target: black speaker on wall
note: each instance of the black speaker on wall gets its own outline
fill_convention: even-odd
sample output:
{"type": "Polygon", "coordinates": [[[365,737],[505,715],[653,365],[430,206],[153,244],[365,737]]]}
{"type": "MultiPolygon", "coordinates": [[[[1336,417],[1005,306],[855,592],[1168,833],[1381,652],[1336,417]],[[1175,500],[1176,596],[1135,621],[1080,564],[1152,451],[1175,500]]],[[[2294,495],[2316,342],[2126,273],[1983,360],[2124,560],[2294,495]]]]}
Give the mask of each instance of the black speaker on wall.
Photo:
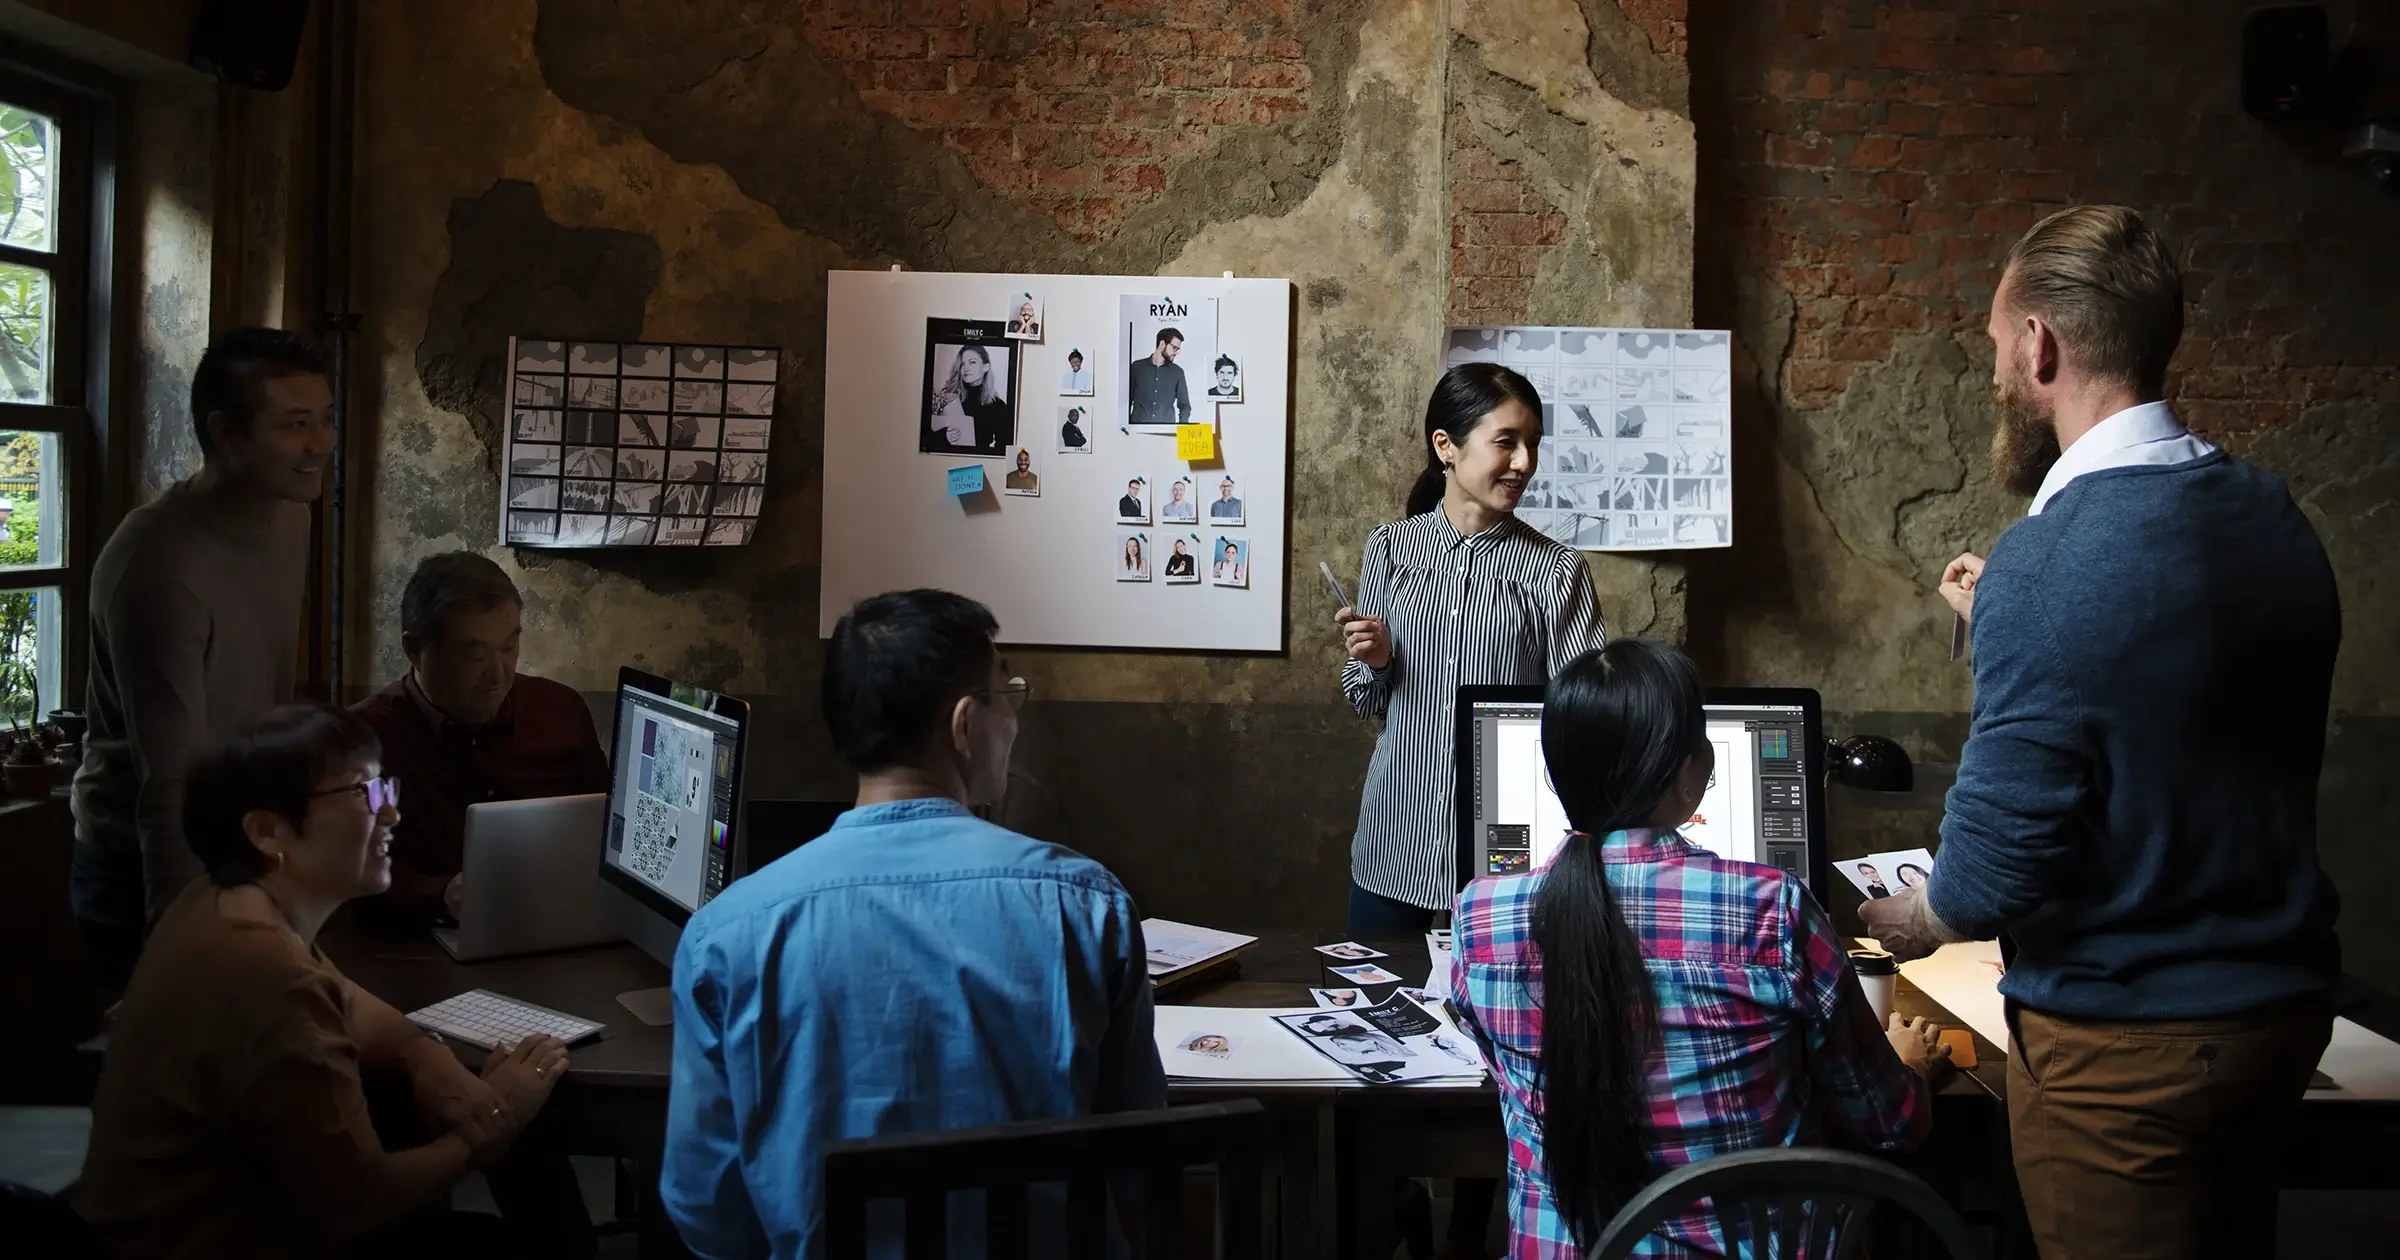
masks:
{"type": "Polygon", "coordinates": [[[196,19],[189,62],[236,85],[262,91],[279,91],[290,84],[309,11],[309,0],[204,0],[196,19]]]}
{"type": "Polygon", "coordinates": [[[2241,104],[2246,113],[2263,120],[2312,116],[2322,110],[2326,98],[2329,34],[2325,10],[2315,5],[2295,5],[2255,10],[2244,19],[2242,43],[2241,104]]]}

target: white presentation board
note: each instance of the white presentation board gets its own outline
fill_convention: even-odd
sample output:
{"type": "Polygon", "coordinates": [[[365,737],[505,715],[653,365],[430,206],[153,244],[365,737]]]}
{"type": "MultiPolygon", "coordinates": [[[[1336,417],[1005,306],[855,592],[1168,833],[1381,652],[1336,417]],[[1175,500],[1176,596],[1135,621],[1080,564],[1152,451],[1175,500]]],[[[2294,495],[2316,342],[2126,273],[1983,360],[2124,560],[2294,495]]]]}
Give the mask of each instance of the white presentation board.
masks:
{"type": "Polygon", "coordinates": [[[833,271],[828,278],[820,637],[858,600],[887,591],[931,586],[973,597],[992,609],[1007,644],[1238,651],[1280,651],[1284,633],[1292,284],[1284,279],[833,271]],[[1215,416],[1217,458],[1183,461],[1172,424],[1133,422],[1185,415],[1196,424],[1215,416]],[[1168,328],[1180,333],[1182,391],[1160,385],[1170,374],[1151,360],[1168,328]],[[1136,479],[1146,524],[1120,524],[1119,508],[1136,479]],[[952,473],[980,467],[985,490],[951,494],[952,473]],[[1022,339],[1026,295],[1036,300],[1039,339],[1022,339]],[[1078,451],[1061,431],[1068,408],[1081,408],[1078,451]],[[1140,536],[1141,566],[1127,565],[1126,535],[1140,536]],[[1016,476],[1020,447],[1029,451],[1032,477],[1016,476]],[[1173,483],[1189,477],[1183,508],[1175,506],[1173,483]],[[1082,372],[1071,372],[1069,354],[1081,351],[1082,372]],[[1179,538],[1191,563],[1174,558],[1179,538]]]}

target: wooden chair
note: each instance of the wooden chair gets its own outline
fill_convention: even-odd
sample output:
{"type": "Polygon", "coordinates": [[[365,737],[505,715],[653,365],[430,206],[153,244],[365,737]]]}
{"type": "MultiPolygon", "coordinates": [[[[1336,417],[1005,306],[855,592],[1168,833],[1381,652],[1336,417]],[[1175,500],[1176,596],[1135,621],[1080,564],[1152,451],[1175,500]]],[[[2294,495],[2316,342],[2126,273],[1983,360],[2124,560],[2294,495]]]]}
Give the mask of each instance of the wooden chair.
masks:
{"type": "Polygon", "coordinates": [[[1795,1147],[1737,1152],[1685,1167],[1652,1183],[1617,1213],[1585,1260],[1625,1260],[1649,1232],[1708,1201],[1729,1252],[1764,1260],[1855,1260],[1864,1254],[1877,1210],[1888,1204],[1913,1217],[1921,1232],[1950,1260],[1975,1260],[1982,1255],[1957,1212],[1920,1178],[1887,1162],[1853,1152],[1795,1147]]]}
{"type": "Polygon", "coordinates": [[[898,1199],[905,1203],[904,1251],[911,1260],[946,1256],[950,1192],[980,1189],[985,1199],[986,1254],[992,1260],[1017,1260],[1028,1255],[1028,1186],[1064,1182],[1067,1255],[1072,1260],[1100,1260],[1107,1247],[1110,1180],[1138,1176],[1143,1190],[1139,1214],[1145,1257],[1164,1260],[1183,1254],[1183,1172],[1193,1165],[1212,1165],[1217,1173],[1216,1223],[1222,1260],[1255,1260],[1263,1254],[1263,1157],[1269,1141],[1268,1116],[1257,1101],[1246,1099],[1206,1105],[837,1142],[826,1153],[823,1184],[825,1260],[858,1260],[868,1255],[868,1207],[873,1201],[898,1199]]]}

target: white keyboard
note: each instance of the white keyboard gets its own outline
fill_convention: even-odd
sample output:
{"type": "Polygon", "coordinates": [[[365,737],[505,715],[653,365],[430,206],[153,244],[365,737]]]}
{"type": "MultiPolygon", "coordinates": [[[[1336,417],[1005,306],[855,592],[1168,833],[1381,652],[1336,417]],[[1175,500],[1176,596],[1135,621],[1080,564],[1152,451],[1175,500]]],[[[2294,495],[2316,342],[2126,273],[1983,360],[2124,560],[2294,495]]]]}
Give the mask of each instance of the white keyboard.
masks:
{"type": "Polygon", "coordinates": [[[477,988],[408,1014],[409,1021],[434,1032],[487,1050],[501,1044],[513,1044],[527,1036],[546,1033],[570,1045],[597,1035],[605,1025],[477,988]]]}

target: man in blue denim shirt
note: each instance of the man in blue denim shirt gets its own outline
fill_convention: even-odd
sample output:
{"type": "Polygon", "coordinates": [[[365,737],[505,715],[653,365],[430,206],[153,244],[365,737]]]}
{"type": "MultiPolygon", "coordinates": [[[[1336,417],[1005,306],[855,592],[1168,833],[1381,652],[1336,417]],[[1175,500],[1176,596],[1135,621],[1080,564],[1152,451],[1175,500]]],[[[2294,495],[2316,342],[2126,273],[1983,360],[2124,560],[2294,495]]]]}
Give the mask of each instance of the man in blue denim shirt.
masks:
{"type": "Polygon", "coordinates": [[[959,1128],[1164,1105],[1139,914],[1122,885],[1097,862],[980,820],[969,811],[1001,796],[1027,684],[1010,676],[992,644],[997,623],[979,603],[941,591],[909,591],[866,599],[839,623],[827,647],[823,707],[835,746],[861,775],[857,805],[823,836],[730,886],[691,918],[674,964],[674,1067],[661,1198],[689,1250],[704,1259],[805,1256],[822,1223],[821,1170],[825,1148],[837,1139],[959,1128]]]}

